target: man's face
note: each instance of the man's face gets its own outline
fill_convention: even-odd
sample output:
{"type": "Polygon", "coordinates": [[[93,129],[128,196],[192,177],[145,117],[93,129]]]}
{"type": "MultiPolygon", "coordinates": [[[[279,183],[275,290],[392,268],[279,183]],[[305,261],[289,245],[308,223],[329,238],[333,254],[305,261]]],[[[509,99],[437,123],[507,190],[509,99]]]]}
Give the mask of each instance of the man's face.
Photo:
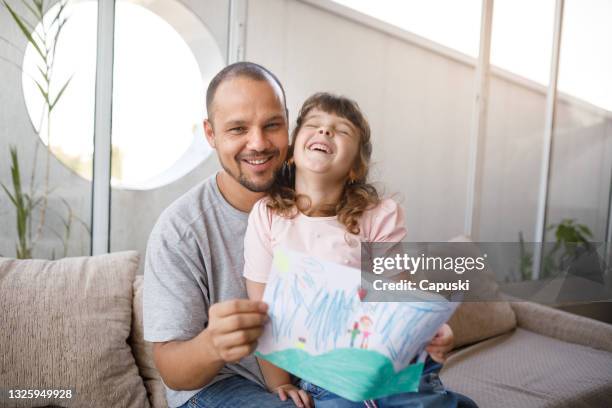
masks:
{"type": "Polygon", "coordinates": [[[230,176],[249,190],[255,192],[266,192],[274,181],[275,172],[281,167],[286,155],[288,144],[288,129],[286,115],[281,97],[268,81],[258,81],[244,77],[236,77],[223,82],[217,89],[209,116],[213,122],[205,121],[206,136],[212,147],[216,149],[221,165],[230,176]]]}

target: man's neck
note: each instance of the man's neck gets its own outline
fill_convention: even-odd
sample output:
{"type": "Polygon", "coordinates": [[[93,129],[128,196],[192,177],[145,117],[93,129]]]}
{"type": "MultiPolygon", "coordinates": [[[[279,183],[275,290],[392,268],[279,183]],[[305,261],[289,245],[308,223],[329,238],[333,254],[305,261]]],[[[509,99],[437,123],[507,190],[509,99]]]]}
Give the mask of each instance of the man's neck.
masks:
{"type": "Polygon", "coordinates": [[[246,212],[250,212],[254,204],[266,194],[253,192],[244,187],[224,170],[222,170],[216,174],[216,181],[222,195],[232,206],[241,211],[246,212]]]}
{"type": "Polygon", "coordinates": [[[343,191],[343,184],[340,182],[335,182],[325,179],[325,177],[316,177],[309,174],[308,178],[300,176],[299,172],[296,176],[295,188],[297,193],[306,195],[310,200],[310,207],[306,214],[312,216],[318,216],[322,215],[319,210],[329,205],[334,206],[339,201],[343,191]]]}

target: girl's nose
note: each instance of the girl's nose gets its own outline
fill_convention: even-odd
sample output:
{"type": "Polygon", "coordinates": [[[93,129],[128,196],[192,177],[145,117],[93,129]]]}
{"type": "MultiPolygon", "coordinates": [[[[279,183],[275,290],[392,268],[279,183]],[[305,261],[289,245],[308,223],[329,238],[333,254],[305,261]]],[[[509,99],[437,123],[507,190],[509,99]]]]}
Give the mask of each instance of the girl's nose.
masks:
{"type": "Polygon", "coordinates": [[[320,128],[319,130],[319,134],[325,135],[327,136],[331,136],[331,131],[330,133],[329,129],[325,128],[320,128]]]}

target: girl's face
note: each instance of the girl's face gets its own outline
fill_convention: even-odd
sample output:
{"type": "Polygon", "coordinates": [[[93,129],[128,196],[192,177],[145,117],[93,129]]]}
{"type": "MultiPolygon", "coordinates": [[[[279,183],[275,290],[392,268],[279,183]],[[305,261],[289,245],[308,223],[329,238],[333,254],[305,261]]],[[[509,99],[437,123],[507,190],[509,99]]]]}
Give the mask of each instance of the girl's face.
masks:
{"type": "Polygon", "coordinates": [[[308,112],[296,137],[294,145],[294,158],[296,169],[304,175],[315,173],[319,176],[324,176],[331,181],[342,183],[346,181],[359,151],[360,137],[356,128],[350,121],[342,117],[314,108],[308,112]]]}

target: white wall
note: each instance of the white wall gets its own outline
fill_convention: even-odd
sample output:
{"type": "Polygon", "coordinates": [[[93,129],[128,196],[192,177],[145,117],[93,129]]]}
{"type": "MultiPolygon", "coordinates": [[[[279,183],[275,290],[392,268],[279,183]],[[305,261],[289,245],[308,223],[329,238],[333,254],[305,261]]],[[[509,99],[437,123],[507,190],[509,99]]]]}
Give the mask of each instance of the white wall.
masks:
{"type": "Polygon", "coordinates": [[[469,136],[473,69],[380,32],[298,1],[250,1],[249,8],[247,58],[269,67],[282,79],[287,91],[290,113],[294,119],[302,101],[316,91],[331,91],[349,96],[358,102],[369,119],[373,131],[374,163],[373,179],[384,182],[388,193],[400,192],[406,210],[410,240],[433,240],[446,239],[462,231],[467,172],[467,141],[469,136]]]}

